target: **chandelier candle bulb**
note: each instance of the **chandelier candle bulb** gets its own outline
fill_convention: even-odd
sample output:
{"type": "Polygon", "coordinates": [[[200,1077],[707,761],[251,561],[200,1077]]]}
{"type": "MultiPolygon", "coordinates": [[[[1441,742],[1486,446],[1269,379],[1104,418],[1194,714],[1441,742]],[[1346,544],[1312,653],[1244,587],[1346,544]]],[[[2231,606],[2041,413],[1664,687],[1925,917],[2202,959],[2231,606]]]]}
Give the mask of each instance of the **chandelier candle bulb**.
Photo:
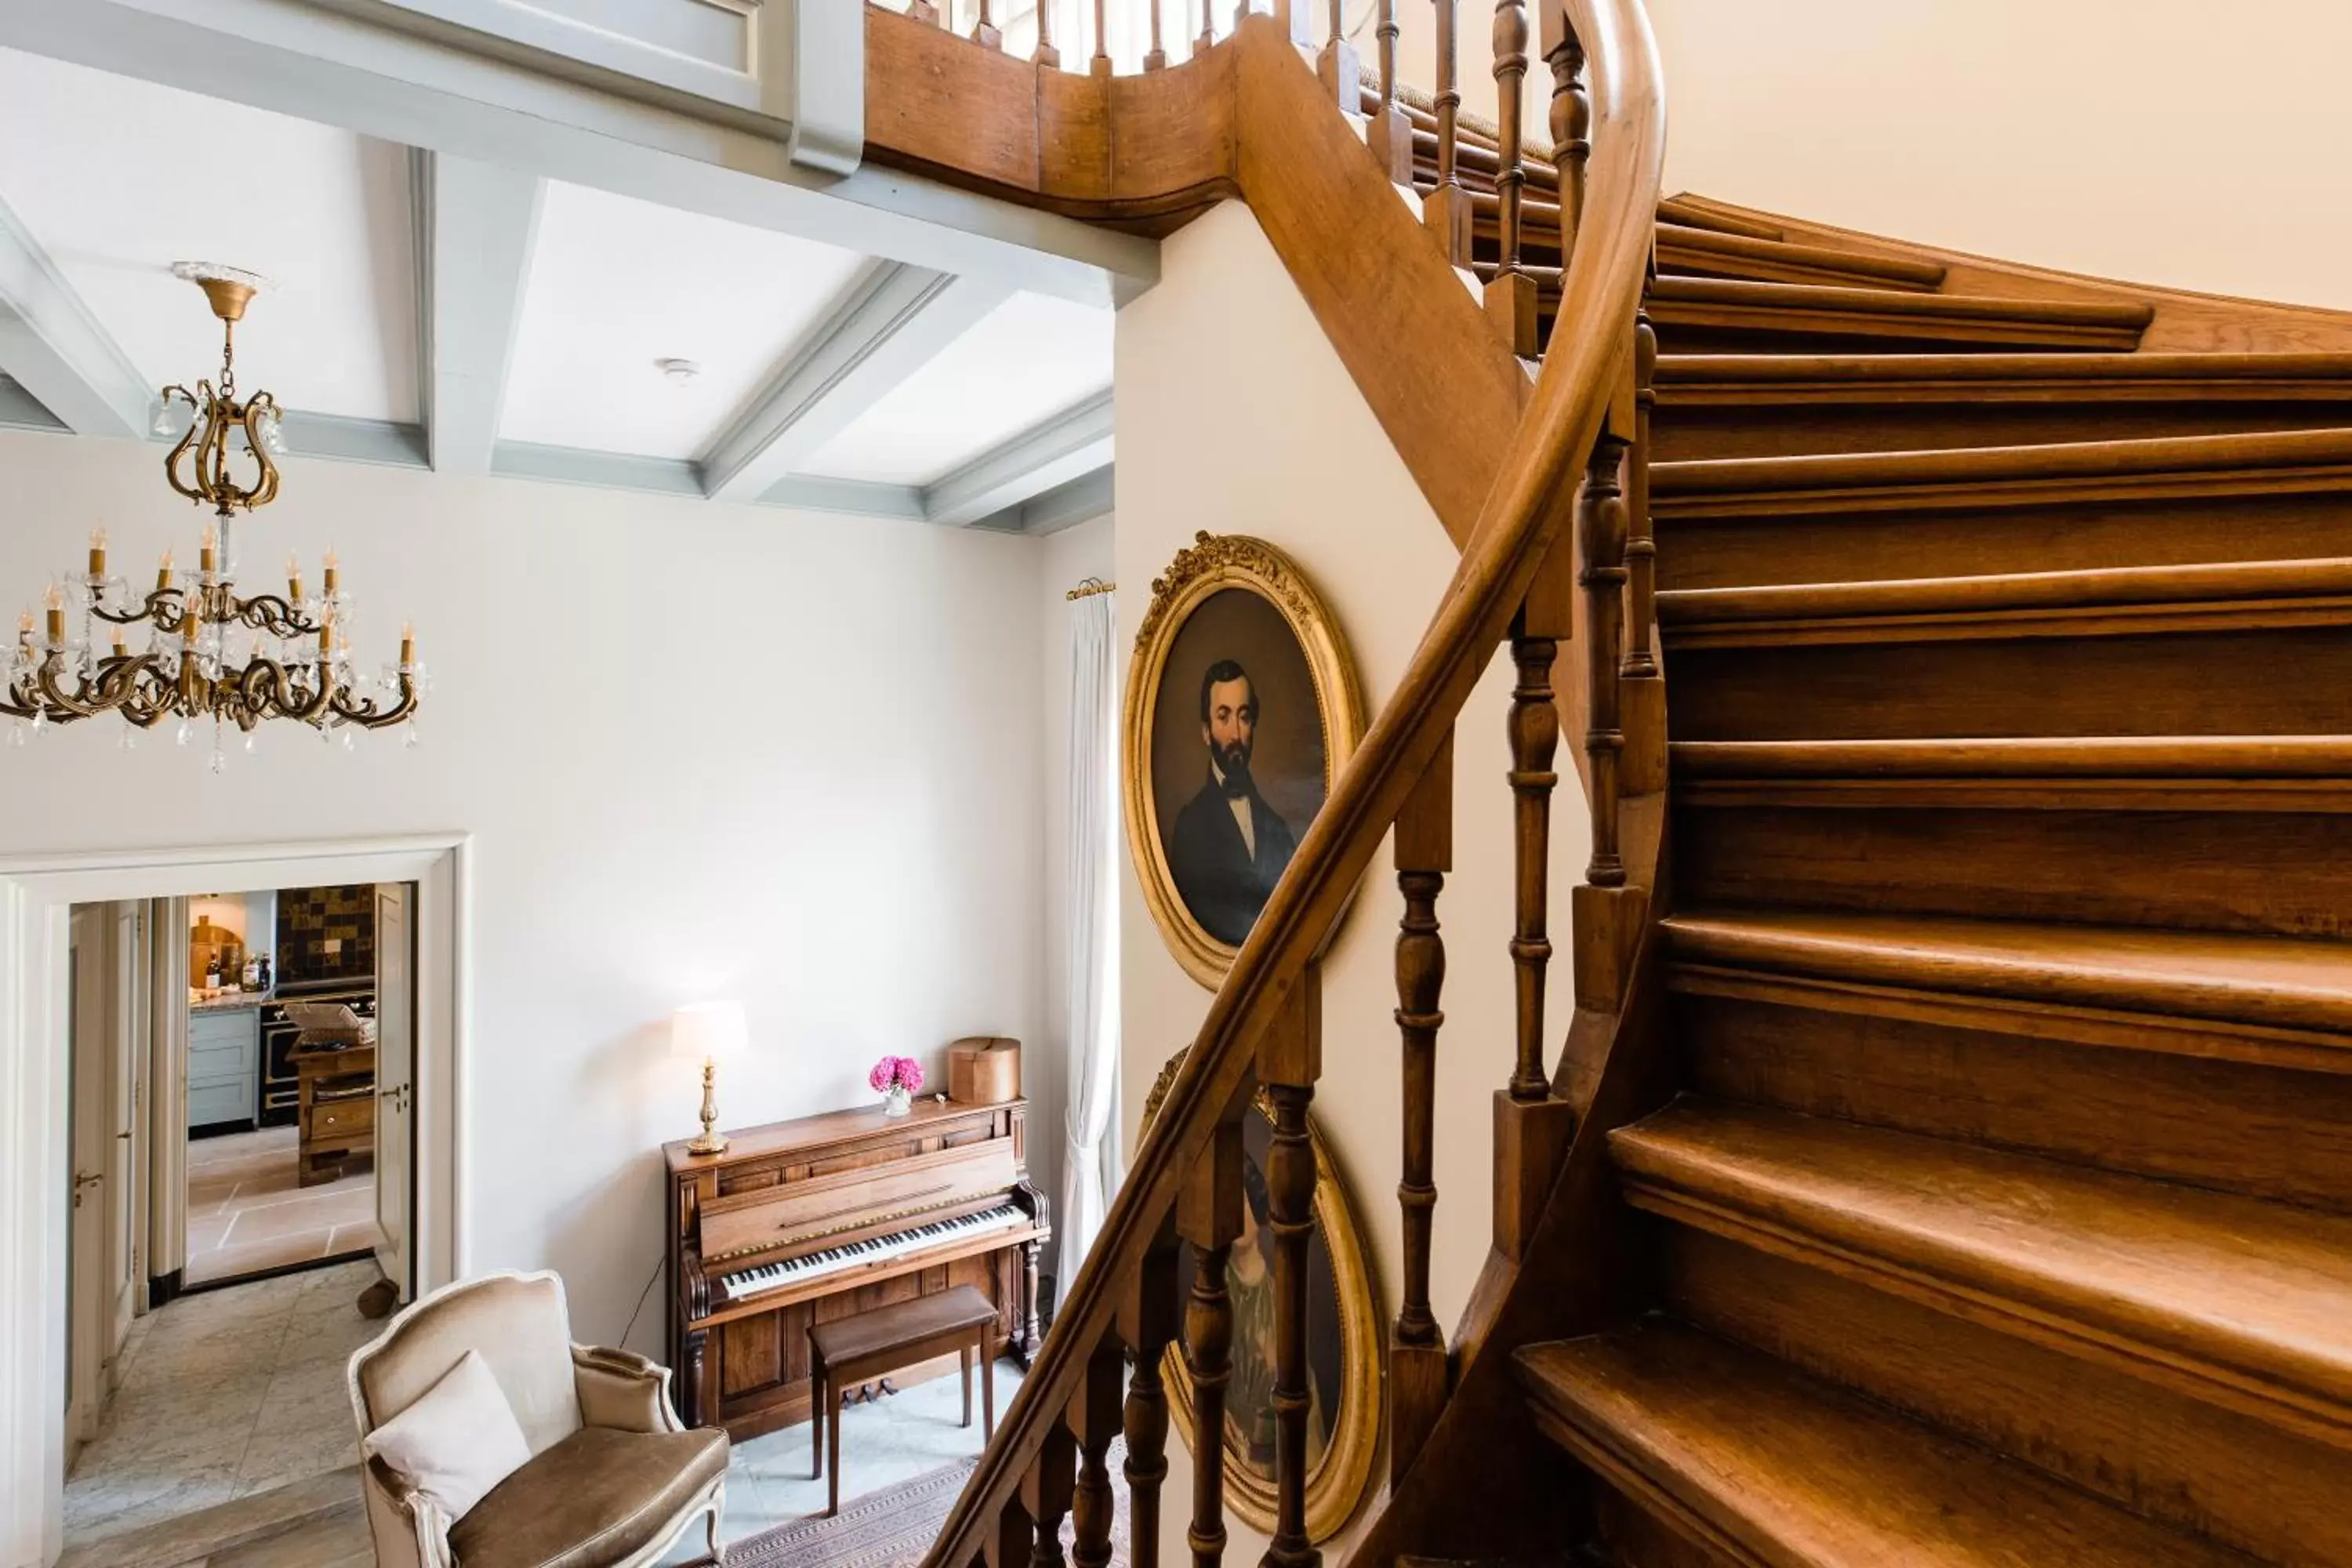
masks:
{"type": "Polygon", "coordinates": [[[287,565],[289,592],[289,602],[299,609],[302,599],[302,593],[299,557],[289,553],[287,565]]]}
{"type": "Polygon", "coordinates": [[[168,547],[163,554],[160,563],[157,582],[157,590],[169,590],[172,586],[174,574],[173,551],[168,547]]]}
{"type": "Polygon", "coordinates": [[[94,582],[103,579],[105,572],[107,535],[105,529],[101,527],[93,531],[90,537],[89,558],[89,572],[94,582]]]}
{"type": "Polygon", "coordinates": [[[335,552],[330,552],[325,558],[323,565],[324,580],[324,593],[330,599],[336,594],[339,581],[339,558],[335,552]]]}
{"type": "Polygon", "coordinates": [[[413,624],[404,624],[403,628],[400,662],[403,668],[412,667],[415,660],[414,649],[415,640],[413,624]]]}

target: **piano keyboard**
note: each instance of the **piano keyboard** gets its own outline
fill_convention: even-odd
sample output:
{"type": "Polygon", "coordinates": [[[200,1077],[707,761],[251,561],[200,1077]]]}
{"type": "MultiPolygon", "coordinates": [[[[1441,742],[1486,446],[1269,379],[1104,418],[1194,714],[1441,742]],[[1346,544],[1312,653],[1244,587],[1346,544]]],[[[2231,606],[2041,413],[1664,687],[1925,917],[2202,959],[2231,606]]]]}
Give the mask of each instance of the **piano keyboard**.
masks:
{"type": "Polygon", "coordinates": [[[1030,1222],[1029,1212],[1016,1205],[1007,1204],[992,1209],[866,1239],[724,1276],[721,1284],[730,1305],[780,1289],[847,1270],[873,1266],[900,1256],[945,1243],[1012,1228],[1030,1222]]]}

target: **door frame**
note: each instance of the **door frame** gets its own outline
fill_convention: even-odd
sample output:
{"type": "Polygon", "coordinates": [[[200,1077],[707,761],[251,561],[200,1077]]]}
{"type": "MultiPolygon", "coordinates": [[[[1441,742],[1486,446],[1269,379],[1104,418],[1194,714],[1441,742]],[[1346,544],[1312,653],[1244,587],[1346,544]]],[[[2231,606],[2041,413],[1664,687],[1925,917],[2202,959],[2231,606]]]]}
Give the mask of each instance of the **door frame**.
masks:
{"type": "Polygon", "coordinates": [[[69,1196],[65,1161],[70,1137],[68,1084],[70,915],[74,903],[200,893],[222,887],[306,886],[395,880],[415,883],[417,1121],[415,1125],[414,1235],[419,1292],[462,1277],[469,1267],[470,1218],[467,1162],[472,853],[470,834],[445,834],[218,847],[0,857],[0,1149],[13,1152],[0,1162],[0,1566],[42,1568],[61,1555],[66,1430],[55,1374],[65,1349],[69,1196]]]}

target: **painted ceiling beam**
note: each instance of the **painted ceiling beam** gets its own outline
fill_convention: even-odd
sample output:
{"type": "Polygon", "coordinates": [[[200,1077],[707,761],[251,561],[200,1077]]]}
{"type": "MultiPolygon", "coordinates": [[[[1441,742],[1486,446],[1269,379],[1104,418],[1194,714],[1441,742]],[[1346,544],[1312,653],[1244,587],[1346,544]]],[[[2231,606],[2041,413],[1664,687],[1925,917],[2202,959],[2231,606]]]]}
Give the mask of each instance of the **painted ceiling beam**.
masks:
{"type": "Polygon", "coordinates": [[[951,526],[969,526],[1107,465],[1113,458],[1112,394],[1107,390],[1004,443],[924,488],[925,510],[930,521],[951,526]]]}
{"type": "Polygon", "coordinates": [[[1107,465],[971,524],[973,529],[1041,536],[1057,532],[1112,513],[1114,510],[1114,466],[1107,465]]]}
{"type": "Polygon", "coordinates": [[[58,421],[76,434],[141,438],[148,435],[155,393],[13,211],[0,202],[0,369],[58,421]]]}
{"type": "MultiPolygon", "coordinates": [[[[450,17],[485,8],[454,0],[394,5],[384,0],[0,0],[0,44],[412,145],[756,226],[908,264],[1098,305],[1122,304],[1158,279],[1158,244],[893,171],[862,167],[846,176],[811,163],[845,161],[838,126],[831,153],[793,141],[793,125],[755,89],[709,87],[704,71],[681,87],[677,51],[644,47],[607,59],[576,43],[569,53],[455,24],[450,17]]],[[[500,16],[553,16],[547,7],[495,6],[500,16]]],[[[862,20],[863,6],[826,0],[862,20]]]]}
{"type": "Polygon", "coordinates": [[[758,500],[846,426],[1000,305],[1012,291],[1000,284],[886,261],[871,267],[849,290],[838,310],[814,330],[749,409],[714,445],[703,462],[704,489],[713,500],[758,500]]]}
{"type": "Polygon", "coordinates": [[[546,182],[530,174],[448,155],[415,150],[412,155],[412,201],[416,237],[420,390],[431,465],[438,472],[474,474],[489,472],[542,205],[546,182]]]}

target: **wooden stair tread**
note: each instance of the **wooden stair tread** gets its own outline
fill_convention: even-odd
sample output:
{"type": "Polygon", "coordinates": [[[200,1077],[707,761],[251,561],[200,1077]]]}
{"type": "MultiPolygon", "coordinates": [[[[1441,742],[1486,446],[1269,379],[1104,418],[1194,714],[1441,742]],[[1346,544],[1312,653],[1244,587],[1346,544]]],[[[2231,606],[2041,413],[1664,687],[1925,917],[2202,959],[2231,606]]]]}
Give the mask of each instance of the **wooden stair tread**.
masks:
{"type": "Polygon", "coordinates": [[[1954,1142],[1769,1109],[1687,1099],[1609,1136],[1631,1202],[1670,1218],[1842,1273],[2016,1334],[2112,1362],[2137,1374],[2290,1426],[2342,1447],[2352,1440],[2352,1218],[1954,1142]]]}
{"type": "Polygon", "coordinates": [[[2038,780],[2063,778],[2299,779],[2352,781],[2352,735],[2311,736],[2022,737],[1675,742],[1670,749],[1677,779],[2018,778],[2038,780]]]}
{"type": "Polygon", "coordinates": [[[1926,450],[1696,459],[1656,464],[1651,488],[1661,517],[1731,511],[1913,510],[1939,506],[2047,505],[2060,501],[2148,496],[2239,494],[2339,487],[2352,480],[2352,428],[2324,428],[1926,450]]]}
{"type": "Polygon", "coordinates": [[[1673,403],[1717,396],[1748,402],[1772,400],[1815,402],[2002,398],[2024,401],[2060,401],[2095,397],[2303,399],[2352,397],[2352,353],[1989,353],[1977,354],[1666,353],[1659,356],[1654,379],[1662,399],[1673,403]]]}
{"type": "Polygon", "coordinates": [[[1756,238],[1778,240],[1784,237],[1784,232],[1777,226],[1748,218],[1716,211],[1686,195],[1662,198],[1658,207],[1659,221],[1756,238]]]}
{"type": "Polygon", "coordinates": [[[1662,253],[1683,252],[1805,268],[1894,287],[1916,289],[1935,289],[1942,284],[1947,271],[1941,265],[1873,256],[1779,239],[1769,239],[1662,220],[1655,226],[1656,242],[1662,253]]]}
{"type": "MultiPolygon", "coordinates": [[[[2027,1003],[2093,1006],[2267,1027],[2337,1032],[2352,1037],[2352,946],[2330,942],[2249,934],[1934,917],[1770,910],[1696,911],[1674,913],[1663,921],[1676,963],[1767,970],[1853,982],[2001,997],[2027,1003]]],[[[2352,1071],[2352,1038],[2346,1039],[2341,1070],[2352,1071]]]]}
{"type": "Polygon", "coordinates": [[[1515,1353],[1516,1369],[1539,1425],[1606,1479],[1734,1563],[1978,1568],[2213,1568],[2251,1560],[2168,1531],[2042,1475],[1861,1400],[1759,1353],[1688,1329],[1654,1321],[1624,1333],[1528,1346],[1515,1353]]]}
{"type": "Polygon", "coordinates": [[[2006,639],[2034,636],[2128,635],[2282,626],[2352,625],[2352,557],[2313,560],[2203,563],[1872,581],[1670,590],[1656,595],[1659,623],[1687,646],[1727,646],[1757,642],[2006,639]]]}
{"type": "Polygon", "coordinates": [[[1951,293],[1925,294],[1867,288],[1689,278],[1660,278],[1649,295],[1654,310],[1683,304],[1721,303],[1759,308],[1864,313],[1927,319],[1958,318],[2045,325],[2098,326],[2137,331],[2154,319],[2151,306],[2116,302],[2045,300],[1951,293]]]}

